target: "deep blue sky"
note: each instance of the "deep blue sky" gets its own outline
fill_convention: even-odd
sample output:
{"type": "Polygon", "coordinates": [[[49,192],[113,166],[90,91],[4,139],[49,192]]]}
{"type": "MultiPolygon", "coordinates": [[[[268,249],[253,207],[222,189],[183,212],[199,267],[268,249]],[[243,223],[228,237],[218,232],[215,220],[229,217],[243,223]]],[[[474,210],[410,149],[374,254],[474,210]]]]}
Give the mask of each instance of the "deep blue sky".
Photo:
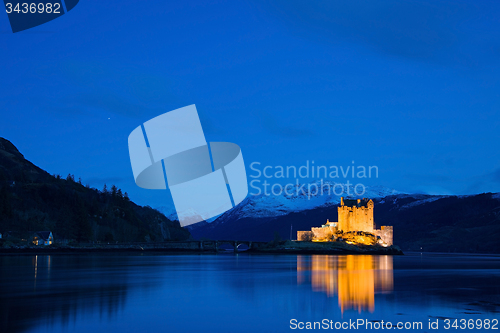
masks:
{"type": "Polygon", "coordinates": [[[51,173],[74,174],[97,188],[115,183],[140,204],[161,205],[166,193],[136,188],[128,158],[127,139],[130,132],[141,123],[167,111],[196,103],[208,141],[230,141],[241,146],[246,164],[257,161],[265,165],[301,165],[312,159],[316,165],[378,165],[380,177],[364,183],[389,186],[402,191],[447,194],[466,194],[500,190],[500,2],[494,1],[266,1],[81,1],[74,10],[53,21],[28,31],[12,34],[6,14],[0,14],[0,135],[12,141],[29,160],[51,173]]]}

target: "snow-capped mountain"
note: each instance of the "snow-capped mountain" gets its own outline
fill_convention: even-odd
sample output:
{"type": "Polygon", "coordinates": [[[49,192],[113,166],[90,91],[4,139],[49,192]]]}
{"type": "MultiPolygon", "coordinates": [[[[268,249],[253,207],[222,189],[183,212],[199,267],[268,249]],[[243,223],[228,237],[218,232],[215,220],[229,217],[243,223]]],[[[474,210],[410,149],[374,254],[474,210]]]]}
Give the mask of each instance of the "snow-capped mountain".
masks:
{"type": "MultiPolygon", "coordinates": [[[[387,187],[379,186],[366,186],[363,188],[356,188],[351,184],[349,185],[325,181],[293,185],[288,187],[280,193],[276,190],[276,195],[268,191],[267,195],[263,193],[258,195],[249,195],[236,207],[221,215],[225,219],[236,214],[239,218],[248,217],[256,218],[263,217],[273,217],[286,215],[291,213],[314,209],[320,207],[326,207],[339,205],[341,197],[354,198],[367,198],[374,199],[403,193],[387,187]]],[[[174,205],[170,206],[161,206],[156,208],[171,220],[179,220],[174,205]]],[[[220,217],[217,216],[205,221],[210,223],[220,217]]]]}
{"type": "Polygon", "coordinates": [[[237,215],[240,218],[248,217],[257,218],[282,216],[294,212],[298,212],[323,207],[335,206],[339,204],[341,197],[354,198],[371,198],[369,199],[382,198],[391,195],[402,194],[394,189],[380,186],[365,187],[363,194],[359,188],[358,193],[362,194],[356,196],[354,186],[347,186],[343,184],[324,182],[311,183],[295,185],[287,188],[287,193],[282,193],[278,195],[270,194],[250,195],[235,208],[223,214],[221,218],[225,219],[231,216],[237,215]]]}

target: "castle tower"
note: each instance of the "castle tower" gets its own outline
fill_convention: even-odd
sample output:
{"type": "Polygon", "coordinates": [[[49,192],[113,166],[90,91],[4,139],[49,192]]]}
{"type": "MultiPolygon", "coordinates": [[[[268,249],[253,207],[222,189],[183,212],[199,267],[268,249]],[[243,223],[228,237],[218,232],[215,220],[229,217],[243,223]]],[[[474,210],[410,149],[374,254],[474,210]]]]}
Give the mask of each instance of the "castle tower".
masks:
{"type": "Polygon", "coordinates": [[[363,231],[373,233],[374,227],[373,209],[374,205],[373,201],[364,198],[362,199],[352,200],[348,199],[344,200],[342,196],[340,208],[338,206],[338,226],[339,230],[343,230],[344,232],[355,231],[363,231]]]}

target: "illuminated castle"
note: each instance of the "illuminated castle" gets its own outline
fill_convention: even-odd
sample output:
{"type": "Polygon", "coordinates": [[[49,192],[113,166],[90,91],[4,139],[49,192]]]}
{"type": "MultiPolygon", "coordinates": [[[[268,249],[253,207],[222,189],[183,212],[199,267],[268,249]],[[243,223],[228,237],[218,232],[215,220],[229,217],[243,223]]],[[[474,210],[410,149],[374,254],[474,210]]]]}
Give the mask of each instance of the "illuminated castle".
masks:
{"type": "Polygon", "coordinates": [[[332,241],[343,240],[349,243],[357,243],[368,244],[379,243],[388,246],[393,244],[393,226],[383,226],[379,229],[374,229],[374,219],[373,214],[374,204],[371,199],[361,199],[353,200],[341,198],[341,202],[338,208],[338,222],[330,222],[329,220],[321,227],[315,228],[311,228],[311,231],[297,231],[297,241],[332,241]]]}

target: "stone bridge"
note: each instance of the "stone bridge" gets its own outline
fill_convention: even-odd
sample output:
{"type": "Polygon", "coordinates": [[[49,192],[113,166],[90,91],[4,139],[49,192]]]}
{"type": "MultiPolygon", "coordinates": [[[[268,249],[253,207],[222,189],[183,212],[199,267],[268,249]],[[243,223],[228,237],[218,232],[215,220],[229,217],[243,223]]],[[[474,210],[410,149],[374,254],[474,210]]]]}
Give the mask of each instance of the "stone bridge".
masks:
{"type": "MultiPolygon", "coordinates": [[[[229,245],[236,252],[241,251],[241,246],[246,245],[249,250],[258,248],[269,243],[265,242],[243,241],[233,240],[187,240],[184,241],[145,242],[109,243],[100,243],[97,245],[108,249],[120,249],[153,250],[168,250],[181,251],[185,250],[190,251],[199,251],[216,252],[220,250],[222,245],[229,245]]],[[[79,244],[83,247],[87,246],[90,247],[96,246],[96,244],[92,244],[79,244]]]]}
{"type": "Polygon", "coordinates": [[[214,240],[216,241],[208,240],[199,241],[199,250],[210,250],[219,251],[221,246],[227,244],[233,247],[234,252],[238,252],[241,245],[246,245],[249,250],[258,248],[268,243],[266,242],[243,241],[229,240],[214,240]]]}

